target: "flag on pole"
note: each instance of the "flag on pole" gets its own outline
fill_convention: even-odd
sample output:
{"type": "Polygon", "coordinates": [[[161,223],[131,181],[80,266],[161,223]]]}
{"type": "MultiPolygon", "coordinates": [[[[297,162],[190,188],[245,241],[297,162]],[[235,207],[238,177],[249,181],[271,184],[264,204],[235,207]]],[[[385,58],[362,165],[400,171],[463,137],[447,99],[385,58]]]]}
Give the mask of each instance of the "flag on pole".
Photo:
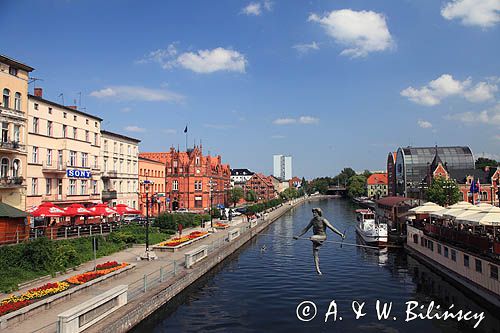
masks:
{"type": "Polygon", "coordinates": [[[478,200],[477,201],[478,205],[480,202],[481,196],[481,192],[480,181],[478,180],[476,185],[477,185],[478,200]]]}
{"type": "Polygon", "coordinates": [[[187,133],[188,131],[188,129],[187,124],[184,130],[184,133],[187,133]]]}

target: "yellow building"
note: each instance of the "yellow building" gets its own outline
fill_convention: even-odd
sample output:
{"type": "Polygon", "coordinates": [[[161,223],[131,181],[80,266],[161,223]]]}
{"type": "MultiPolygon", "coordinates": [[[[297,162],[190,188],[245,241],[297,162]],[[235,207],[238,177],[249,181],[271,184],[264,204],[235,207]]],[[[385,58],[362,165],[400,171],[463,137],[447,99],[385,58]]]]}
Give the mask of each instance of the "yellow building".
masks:
{"type": "Polygon", "coordinates": [[[27,138],[26,131],[28,100],[28,86],[29,74],[33,68],[5,56],[0,55],[0,89],[2,92],[2,98],[0,102],[0,115],[1,129],[0,152],[0,201],[22,210],[26,210],[26,171],[27,151],[26,146],[27,138]]]}
{"type": "Polygon", "coordinates": [[[103,202],[108,202],[112,206],[116,206],[116,204],[125,204],[138,210],[138,190],[138,157],[139,151],[138,146],[140,140],[104,130],[101,130],[101,137],[102,143],[101,147],[102,183],[102,198],[103,202]]]}
{"type": "Polygon", "coordinates": [[[100,136],[101,118],[78,110],[75,106],[64,106],[43,98],[43,92],[41,88],[35,88],[35,95],[29,95],[28,112],[28,129],[27,208],[49,201],[63,207],[73,203],[79,203],[88,206],[101,201],[100,185],[101,179],[101,171],[99,163],[100,149],[100,136]]]}

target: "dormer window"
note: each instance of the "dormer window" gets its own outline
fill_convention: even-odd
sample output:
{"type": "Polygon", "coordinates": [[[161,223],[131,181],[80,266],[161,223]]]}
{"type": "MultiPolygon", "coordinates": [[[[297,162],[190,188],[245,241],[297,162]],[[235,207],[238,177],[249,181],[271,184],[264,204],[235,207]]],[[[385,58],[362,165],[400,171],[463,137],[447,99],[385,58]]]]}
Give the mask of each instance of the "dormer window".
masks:
{"type": "Polygon", "coordinates": [[[16,76],[18,75],[18,69],[16,68],[11,66],[10,68],[9,66],[9,74],[16,76]]]}

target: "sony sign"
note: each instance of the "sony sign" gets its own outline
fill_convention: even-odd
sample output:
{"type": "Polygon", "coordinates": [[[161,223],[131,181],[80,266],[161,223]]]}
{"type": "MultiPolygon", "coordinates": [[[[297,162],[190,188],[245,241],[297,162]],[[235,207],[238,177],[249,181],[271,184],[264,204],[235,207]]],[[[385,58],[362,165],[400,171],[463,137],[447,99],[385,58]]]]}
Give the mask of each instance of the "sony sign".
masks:
{"type": "Polygon", "coordinates": [[[91,178],[91,172],[86,170],[68,169],[67,172],[67,176],[71,178],[91,178]]]}

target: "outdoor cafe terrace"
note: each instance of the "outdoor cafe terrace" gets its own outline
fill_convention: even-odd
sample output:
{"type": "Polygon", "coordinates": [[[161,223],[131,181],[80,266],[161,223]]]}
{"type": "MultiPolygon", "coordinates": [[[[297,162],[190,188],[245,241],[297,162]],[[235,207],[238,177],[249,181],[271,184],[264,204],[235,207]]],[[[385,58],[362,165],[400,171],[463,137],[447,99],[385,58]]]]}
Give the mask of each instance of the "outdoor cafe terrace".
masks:
{"type": "Polygon", "coordinates": [[[500,261],[500,208],[484,203],[477,205],[473,205],[466,202],[461,202],[445,208],[429,202],[421,206],[413,208],[409,211],[415,215],[409,218],[410,224],[423,231],[425,235],[449,244],[488,258],[498,261],[500,261]]]}

